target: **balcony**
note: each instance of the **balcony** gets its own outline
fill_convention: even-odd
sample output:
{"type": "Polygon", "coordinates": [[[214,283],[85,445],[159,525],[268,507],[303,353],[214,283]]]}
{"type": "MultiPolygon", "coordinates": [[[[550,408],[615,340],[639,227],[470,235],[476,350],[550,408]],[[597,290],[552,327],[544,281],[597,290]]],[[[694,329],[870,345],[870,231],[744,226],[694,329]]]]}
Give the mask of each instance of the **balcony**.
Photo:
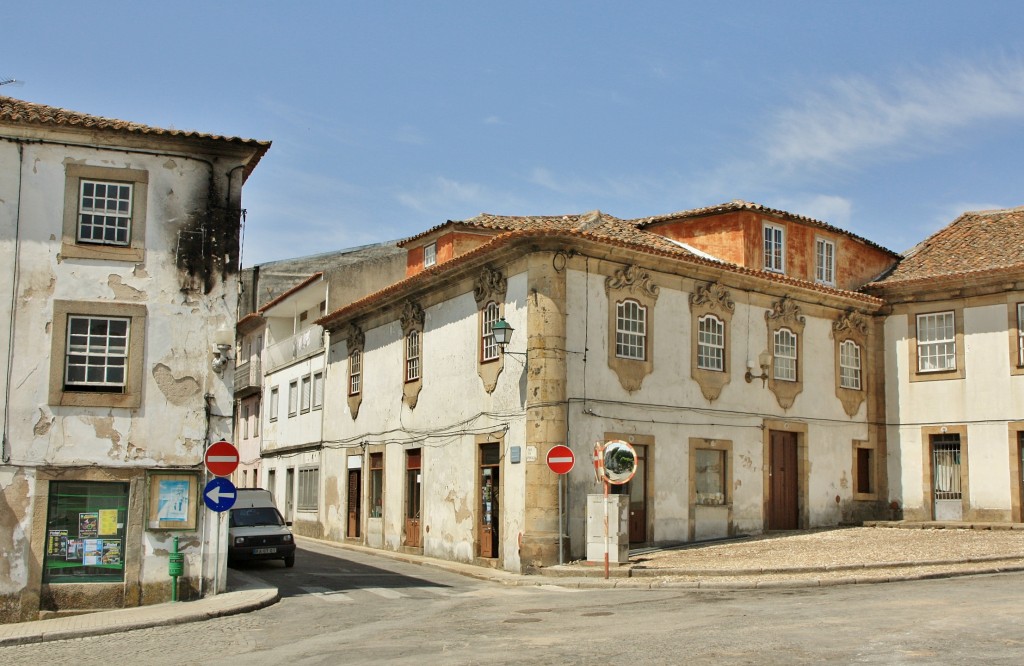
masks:
{"type": "Polygon", "coordinates": [[[298,360],[312,355],[322,350],[324,345],[323,327],[314,325],[287,339],[268,347],[264,353],[265,372],[269,373],[298,360]]]}
{"type": "Polygon", "coordinates": [[[262,364],[258,356],[255,360],[236,365],[234,379],[234,392],[236,398],[242,398],[260,391],[262,387],[262,364]]]}

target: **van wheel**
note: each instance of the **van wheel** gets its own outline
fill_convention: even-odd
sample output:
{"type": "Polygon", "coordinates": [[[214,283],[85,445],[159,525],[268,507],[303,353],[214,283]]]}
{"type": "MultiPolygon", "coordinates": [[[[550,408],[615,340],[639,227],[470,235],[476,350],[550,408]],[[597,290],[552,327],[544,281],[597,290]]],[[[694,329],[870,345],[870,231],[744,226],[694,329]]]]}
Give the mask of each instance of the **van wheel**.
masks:
{"type": "Polygon", "coordinates": [[[284,558],[284,563],[287,568],[292,568],[295,563],[295,556],[291,555],[284,558]]]}

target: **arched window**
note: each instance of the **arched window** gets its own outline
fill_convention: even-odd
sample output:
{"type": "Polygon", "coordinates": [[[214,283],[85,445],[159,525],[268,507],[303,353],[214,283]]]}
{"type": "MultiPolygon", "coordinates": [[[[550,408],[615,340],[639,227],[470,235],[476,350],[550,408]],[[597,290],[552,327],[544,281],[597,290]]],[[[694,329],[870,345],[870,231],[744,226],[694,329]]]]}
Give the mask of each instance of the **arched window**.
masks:
{"type": "Polygon", "coordinates": [[[482,311],[481,330],[482,343],[481,347],[482,353],[482,361],[490,361],[498,359],[500,350],[494,339],[493,330],[494,323],[498,321],[500,314],[499,305],[493,301],[489,301],[482,311]]]}
{"type": "Polygon", "coordinates": [[[861,390],[861,353],[860,346],[851,340],[844,340],[840,346],[840,384],[841,388],[856,390],[861,390]]]}
{"type": "Polygon", "coordinates": [[[647,332],[646,328],[647,310],[637,301],[629,299],[617,304],[616,319],[616,357],[637,360],[646,360],[646,342],[647,332]]]}
{"type": "Polygon", "coordinates": [[[698,325],[698,368],[717,371],[724,371],[725,333],[724,322],[715,315],[707,315],[700,317],[698,325]]]}
{"type": "Polygon", "coordinates": [[[795,333],[787,328],[782,328],[774,333],[774,379],[784,381],[797,381],[797,338],[795,333]]]}

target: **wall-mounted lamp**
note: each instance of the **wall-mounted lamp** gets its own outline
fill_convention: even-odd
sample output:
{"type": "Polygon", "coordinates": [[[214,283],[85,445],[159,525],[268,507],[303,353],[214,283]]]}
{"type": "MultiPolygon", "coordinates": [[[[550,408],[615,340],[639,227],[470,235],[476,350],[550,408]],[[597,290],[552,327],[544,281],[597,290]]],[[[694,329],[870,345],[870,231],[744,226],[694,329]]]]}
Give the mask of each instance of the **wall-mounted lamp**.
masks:
{"type": "Polygon", "coordinates": [[[232,330],[223,324],[214,334],[213,356],[211,364],[213,369],[217,374],[222,373],[226,366],[228,361],[233,360],[230,354],[230,350],[234,345],[234,334],[232,330]]]}
{"type": "Polygon", "coordinates": [[[511,340],[511,336],[515,329],[508,324],[504,317],[502,317],[492,325],[491,330],[495,342],[501,350],[502,354],[515,355],[520,355],[526,357],[526,353],[507,352],[506,347],[511,340]]]}
{"type": "Polygon", "coordinates": [[[759,353],[758,362],[761,371],[760,375],[751,374],[754,367],[752,359],[748,359],[747,364],[747,370],[745,374],[745,379],[747,383],[751,383],[755,379],[761,379],[764,388],[769,377],[768,371],[771,361],[771,354],[766,350],[759,353]]]}

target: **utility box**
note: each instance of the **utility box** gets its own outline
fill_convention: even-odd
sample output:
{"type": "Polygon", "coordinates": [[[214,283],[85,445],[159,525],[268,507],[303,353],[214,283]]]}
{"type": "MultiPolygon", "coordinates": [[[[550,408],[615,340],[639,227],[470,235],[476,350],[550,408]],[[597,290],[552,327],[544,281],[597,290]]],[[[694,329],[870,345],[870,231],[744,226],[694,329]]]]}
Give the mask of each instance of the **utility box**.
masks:
{"type": "MultiPolygon", "coordinates": [[[[610,563],[625,564],[629,562],[629,546],[628,517],[629,499],[628,495],[608,495],[608,557],[610,563]]],[[[603,563],[605,555],[605,533],[604,529],[605,509],[605,496],[601,494],[592,494],[587,497],[587,562],[603,563]]]]}

